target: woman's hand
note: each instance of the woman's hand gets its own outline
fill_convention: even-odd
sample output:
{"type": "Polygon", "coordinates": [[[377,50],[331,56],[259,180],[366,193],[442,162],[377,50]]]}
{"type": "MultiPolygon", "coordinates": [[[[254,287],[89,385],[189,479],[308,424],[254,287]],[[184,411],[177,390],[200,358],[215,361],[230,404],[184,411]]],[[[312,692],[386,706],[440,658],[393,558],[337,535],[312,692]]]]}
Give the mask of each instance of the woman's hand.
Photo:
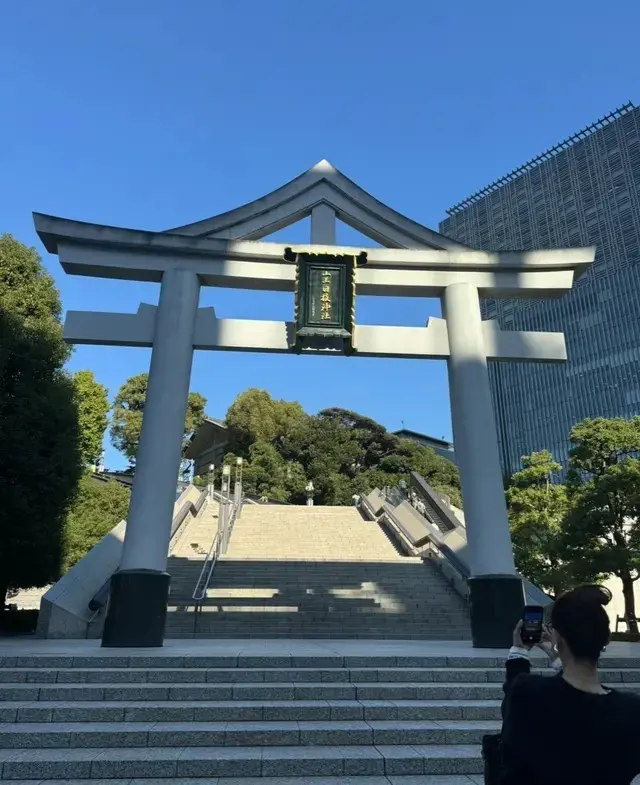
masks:
{"type": "Polygon", "coordinates": [[[521,618],[516,626],[513,633],[513,647],[523,648],[529,650],[532,648],[533,644],[525,644],[522,638],[522,632],[523,622],[521,618]]]}
{"type": "Polygon", "coordinates": [[[551,631],[548,625],[543,625],[541,640],[537,645],[552,661],[558,656],[552,641],[551,631]]]}

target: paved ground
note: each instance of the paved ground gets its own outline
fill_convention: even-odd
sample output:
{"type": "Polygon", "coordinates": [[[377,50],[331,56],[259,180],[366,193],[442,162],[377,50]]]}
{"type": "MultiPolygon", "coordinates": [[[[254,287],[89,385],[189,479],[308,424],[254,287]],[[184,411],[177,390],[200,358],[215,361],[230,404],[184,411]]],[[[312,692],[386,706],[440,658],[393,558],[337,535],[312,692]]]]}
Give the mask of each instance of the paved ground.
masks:
{"type": "MultiPolygon", "coordinates": [[[[43,640],[30,637],[0,638],[0,656],[9,656],[15,654],[72,654],[78,656],[132,655],[141,653],[147,656],[196,655],[235,656],[253,654],[264,656],[330,656],[451,657],[506,657],[506,650],[473,648],[469,641],[450,641],[342,640],[291,640],[235,639],[213,640],[206,639],[184,640],[167,640],[163,648],[149,649],[101,649],[100,641],[86,640],[43,640]]],[[[640,643],[628,643],[616,642],[607,647],[604,657],[620,659],[640,657],[640,643]]]]}

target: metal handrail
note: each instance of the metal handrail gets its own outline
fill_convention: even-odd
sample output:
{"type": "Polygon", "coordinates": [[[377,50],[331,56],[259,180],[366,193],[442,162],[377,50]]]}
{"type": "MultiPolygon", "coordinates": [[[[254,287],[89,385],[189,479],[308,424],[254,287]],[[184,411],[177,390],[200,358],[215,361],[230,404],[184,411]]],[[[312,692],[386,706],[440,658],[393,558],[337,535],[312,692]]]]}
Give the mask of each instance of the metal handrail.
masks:
{"type": "Polygon", "coordinates": [[[237,505],[233,499],[213,490],[211,495],[219,502],[219,511],[218,528],[215,534],[201,570],[192,595],[192,599],[194,603],[194,634],[197,633],[199,620],[214,570],[220,555],[226,551],[231,534],[242,503],[242,497],[237,505]],[[223,504],[227,507],[228,511],[223,513],[223,504]]]}
{"type": "Polygon", "coordinates": [[[218,532],[216,532],[210,548],[197,581],[195,590],[192,595],[192,599],[197,603],[202,601],[206,595],[210,579],[214,568],[220,553],[220,544],[221,540],[218,532]]]}

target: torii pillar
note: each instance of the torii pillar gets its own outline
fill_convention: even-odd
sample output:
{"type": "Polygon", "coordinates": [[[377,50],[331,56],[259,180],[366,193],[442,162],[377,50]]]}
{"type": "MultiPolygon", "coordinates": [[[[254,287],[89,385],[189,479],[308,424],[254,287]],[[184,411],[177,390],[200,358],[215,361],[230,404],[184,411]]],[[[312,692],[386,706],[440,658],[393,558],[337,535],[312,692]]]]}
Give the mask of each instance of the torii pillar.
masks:
{"type": "Polygon", "coordinates": [[[460,282],[446,287],[442,300],[443,312],[446,318],[449,344],[448,372],[453,438],[460,475],[468,547],[471,558],[472,576],[468,579],[470,611],[474,643],[480,647],[493,647],[508,634],[502,619],[517,619],[522,610],[523,590],[521,579],[516,573],[508,522],[496,427],[490,387],[478,291],[472,283],[460,282]]]}

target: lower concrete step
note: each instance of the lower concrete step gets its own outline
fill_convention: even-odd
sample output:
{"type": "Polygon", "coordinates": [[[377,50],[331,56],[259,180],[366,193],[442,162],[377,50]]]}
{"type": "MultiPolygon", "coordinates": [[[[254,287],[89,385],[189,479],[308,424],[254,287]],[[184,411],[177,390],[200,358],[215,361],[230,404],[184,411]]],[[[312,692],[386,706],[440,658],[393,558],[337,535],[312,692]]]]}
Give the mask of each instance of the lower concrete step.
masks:
{"type": "MultiPolygon", "coordinates": [[[[357,684],[299,683],[282,683],[189,684],[77,684],[60,685],[16,684],[0,685],[0,701],[126,701],[223,701],[228,700],[251,701],[334,700],[350,701],[360,700],[501,700],[503,696],[502,687],[499,683],[487,683],[467,684],[457,682],[445,683],[361,683],[357,684]]],[[[618,683],[616,690],[640,692],[640,683],[630,684],[618,683]]]]}
{"type": "MultiPolygon", "coordinates": [[[[484,775],[446,774],[414,774],[412,775],[385,776],[339,777],[259,777],[260,785],[484,785],[484,775]]],[[[256,777],[205,777],[181,777],[178,785],[256,785],[256,777]]],[[[109,781],[113,785],[149,785],[150,780],[135,777],[131,779],[113,779],[109,781]]],[[[96,785],[96,779],[76,779],[67,781],[72,785],[96,785]]],[[[41,779],[20,780],[20,785],[44,785],[41,779]]],[[[153,781],[153,785],[173,785],[175,780],[164,778],[153,781]]]]}
{"type": "MultiPolygon", "coordinates": [[[[484,785],[484,775],[436,775],[360,776],[354,777],[350,776],[320,777],[313,776],[275,777],[259,777],[260,785],[484,785]]],[[[206,778],[180,778],[179,785],[256,785],[256,777],[206,778]]],[[[171,785],[172,780],[152,780],[145,778],[134,778],[130,779],[113,779],[108,781],[113,785],[171,785]]],[[[96,779],[74,779],[70,785],[96,785],[96,779]]],[[[43,785],[41,779],[20,780],[20,785],[43,785]]]]}
{"type": "Polygon", "coordinates": [[[434,721],[416,720],[410,721],[380,720],[315,721],[214,722],[138,722],[32,723],[26,728],[24,723],[0,725],[0,749],[72,748],[203,747],[293,747],[377,745],[421,745],[480,744],[484,734],[498,731],[501,725],[499,721],[462,721],[454,720],[434,721]]]}
{"type": "Polygon", "coordinates": [[[273,777],[330,776],[337,777],[385,776],[443,774],[479,774],[483,770],[480,746],[476,745],[447,745],[359,746],[280,747],[174,747],[107,749],[101,748],[9,750],[0,751],[1,776],[3,780],[172,778],[253,777],[273,777]]]}
{"type": "Polygon", "coordinates": [[[109,701],[55,702],[38,701],[16,702],[7,701],[0,705],[0,723],[24,723],[26,732],[32,728],[31,723],[136,722],[227,722],[362,720],[499,720],[501,716],[501,700],[423,701],[419,700],[303,701],[202,701],[156,701],[134,702],[109,701]]]}
{"type": "MultiPolygon", "coordinates": [[[[43,684],[12,684],[0,685],[0,701],[173,701],[201,700],[220,701],[228,700],[251,701],[332,700],[499,700],[503,697],[501,683],[460,684],[456,682],[446,683],[396,683],[368,682],[356,684],[304,682],[290,683],[262,683],[205,684],[43,684]]],[[[619,684],[620,688],[635,686],[619,684]]]]}
{"type": "MultiPolygon", "coordinates": [[[[487,668],[420,667],[364,667],[342,668],[323,667],[255,668],[70,668],[51,669],[45,668],[24,668],[0,669],[0,684],[100,684],[112,683],[139,684],[218,683],[225,684],[248,683],[309,683],[420,682],[502,683],[504,675],[500,670],[487,668]]],[[[601,678],[607,682],[624,681],[629,683],[640,682],[640,669],[628,669],[623,672],[616,670],[601,670],[601,678]]]]}

